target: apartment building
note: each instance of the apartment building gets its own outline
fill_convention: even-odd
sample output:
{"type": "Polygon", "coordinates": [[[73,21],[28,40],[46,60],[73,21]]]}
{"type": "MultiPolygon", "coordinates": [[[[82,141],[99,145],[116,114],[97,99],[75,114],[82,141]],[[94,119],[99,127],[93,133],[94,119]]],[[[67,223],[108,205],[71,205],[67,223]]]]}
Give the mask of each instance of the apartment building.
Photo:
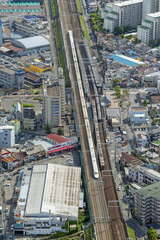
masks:
{"type": "Polygon", "coordinates": [[[31,107],[27,107],[23,109],[23,128],[26,130],[34,130],[36,127],[36,115],[34,109],[31,107]]]}
{"type": "Polygon", "coordinates": [[[134,195],[135,211],[135,215],[140,222],[144,225],[148,223],[154,223],[159,224],[160,222],[160,183],[158,182],[142,188],[136,191],[134,195]]]}
{"type": "Polygon", "coordinates": [[[23,74],[24,76],[24,72],[20,70],[16,69],[18,70],[12,70],[10,66],[9,67],[2,65],[0,65],[0,87],[7,88],[18,88],[18,89],[22,87],[24,79],[23,74]]]}
{"type": "Polygon", "coordinates": [[[142,23],[137,29],[137,35],[138,39],[147,44],[156,43],[160,40],[160,12],[155,12],[157,13],[152,13],[148,14],[142,22],[142,23]]]}
{"type": "Polygon", "coordinates": [[[104,19],[104,27],[107,31],[112,32],[114,32],[115,28],[118,27],[126,27],[135,28],[141,23],[142,15],[142,4],[143,0],[129,0],[129,1],[110,3],[106,4],[105,9],[103,13],[104,19]]]}
{"type": "Polygon", "coordinates": [[[154,13],[160,11],[160,0],[143,0],[143,7],[142,14],[142,18],[145,19],[146,15],[150,13],[154,13]]]}
{"type": "Polygon", "coordinates": [[[11,147],[15,144],[15,128],[14,126],[4,125],[2,126],[0,126],[0,148],[4,148],[11,147]]]}
{"type": "Polygon", "coordinates": [[[130,181],[139,183],[140,184],[151,184],[155,182],[160,182],[160,173],[152,169],[147,168],[143,166],[134,166],[136,167],[131,167],[129,168],[129,172],[128,177],[130,181]]]}
{"type": "Polygon", "coordinates": [[[14,20],[12,24],[12,30],[15,30],[13,31],[23,36],[24,37],[26,37],[38,35],[38,31],[36,35],[36,31],[31,24],[32,23],[29,23],[23,19],[16,19],[18,20],[14,20]]]}
{"type": "Polygon", "coordinates": [[[61,108],[61,89],[58,82],[57,83],[57,84],[55,83],[49,86],[44,89],[44,120],[45,124],[50,126],[51,127],[56,127],[61,125],[61,117],[62,113],[61,108]]]}
{"type": "Polygon", "coordinates": [[[11,87],[15,86],[16,80],[15,71],[7,68],[6,67],[1,65],[0,68],[0,86],[6,88],[13,88],[11,87]]]}

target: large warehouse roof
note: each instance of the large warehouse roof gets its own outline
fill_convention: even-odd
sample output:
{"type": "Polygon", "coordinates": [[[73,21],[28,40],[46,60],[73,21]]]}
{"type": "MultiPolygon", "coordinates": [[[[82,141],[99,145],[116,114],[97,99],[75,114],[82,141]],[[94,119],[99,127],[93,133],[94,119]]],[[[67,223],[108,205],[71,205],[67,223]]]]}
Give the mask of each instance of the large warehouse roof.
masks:
{"type": "Polygon", "coordinates": [[[19,47],[27,49],[39,48],[42,47],[49,46],[49,41],[45,38],[42,36],[36,36],[32,37],[24,38],[21,39],[13,40],[13,44],[17,47],[19,47]]]}
{"type": "Polygon", "coordinates": [[[78,216],[78,211],[80,195],[80,168],[60,165],[54,164],[45,164],[43,165],[35,165],[33,168],[30,181],[30,186],[29,186],[27,202],[26,203],[25,216],[32,216],[45,215],[52,214],[56,216],[63,216],[77,218],[78,216]]]}

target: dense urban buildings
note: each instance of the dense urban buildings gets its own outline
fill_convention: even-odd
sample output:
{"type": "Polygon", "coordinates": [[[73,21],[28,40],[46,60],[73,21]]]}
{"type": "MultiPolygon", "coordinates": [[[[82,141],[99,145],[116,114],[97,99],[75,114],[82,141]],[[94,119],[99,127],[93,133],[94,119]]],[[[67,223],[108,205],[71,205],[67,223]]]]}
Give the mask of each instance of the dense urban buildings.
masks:
{"type": "Polygon", "coordinates": [[[103,240],[132,239],[130,235],[130,223],[136,220],[136,224],[132,224],[132,231],[137,237],[141,236],[146,238],[146,227],[156,223],[160,224],[159,196],[160,184],[160,92],[159,1],[153,0],[108,1],[82,0],[78,1],[54,0],[36,1],[26,0],[2,0],[0,6],[0,173],[0,237],[6,236],[7,240],[30,237],[34,238],[38,237],[66,239],[70,238],[85,239],[89,237],[103,240]]]}

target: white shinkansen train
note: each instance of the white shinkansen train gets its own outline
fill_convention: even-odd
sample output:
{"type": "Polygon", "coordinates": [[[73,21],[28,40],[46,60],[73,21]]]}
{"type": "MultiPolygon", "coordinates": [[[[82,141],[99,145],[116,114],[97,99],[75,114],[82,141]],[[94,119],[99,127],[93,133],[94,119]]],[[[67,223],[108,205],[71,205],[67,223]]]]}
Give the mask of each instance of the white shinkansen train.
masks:
{"type": "Polygon", "coordinates": [[[94,178],[98,179],[99,177],[99,171],[97,163],[96,155],[94,146],[92,137],[90,123],[89,121],[87,109],[85,101],[84,93],[83,89],[81,76],[79,66],[76,49],[73,36],[73,32],[72,31],[68,31],[71,48],[73,60],[74,61],[74,65],[76,73],[78,87],[79,89],[80,98],[82,107],[83,115],[85,123],[85,125],[87,133],[88,142],[90,153],[92,164],[94,178]]]}

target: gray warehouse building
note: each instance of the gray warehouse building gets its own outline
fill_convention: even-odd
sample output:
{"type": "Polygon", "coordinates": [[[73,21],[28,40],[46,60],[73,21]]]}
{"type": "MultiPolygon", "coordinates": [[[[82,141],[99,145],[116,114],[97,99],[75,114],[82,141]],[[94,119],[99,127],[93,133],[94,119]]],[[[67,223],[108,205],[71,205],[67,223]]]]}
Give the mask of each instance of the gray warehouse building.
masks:
{"type": "Polygon", "coordinates": [[[24,174],[22,180],[21,187],[14,216],[15,220],[15,233],[21,232],[24,235],[40,235],[50,234],[56,231],[66,231],[61,227],[64,226],[67,219],[74,220],[78,220],[78,214],[80,195],[81,175],[81,171],[79,167],[75,167],[59,165],[55,164],[43,164],[41,165],[35,165],[32,170],[27,170],[24,174]]]}
{"type": "Polygon", "coordinates": [[[29,49],[27,50],[31,49],[40,48],[48,47],[49,45],[49,41],[45,38],[42,36],[32,36],[34,37],[29,37],[20,39],[16,39],[12,40],[13,44],[17,47],[23,48],[25,49],[29,49]]]}

